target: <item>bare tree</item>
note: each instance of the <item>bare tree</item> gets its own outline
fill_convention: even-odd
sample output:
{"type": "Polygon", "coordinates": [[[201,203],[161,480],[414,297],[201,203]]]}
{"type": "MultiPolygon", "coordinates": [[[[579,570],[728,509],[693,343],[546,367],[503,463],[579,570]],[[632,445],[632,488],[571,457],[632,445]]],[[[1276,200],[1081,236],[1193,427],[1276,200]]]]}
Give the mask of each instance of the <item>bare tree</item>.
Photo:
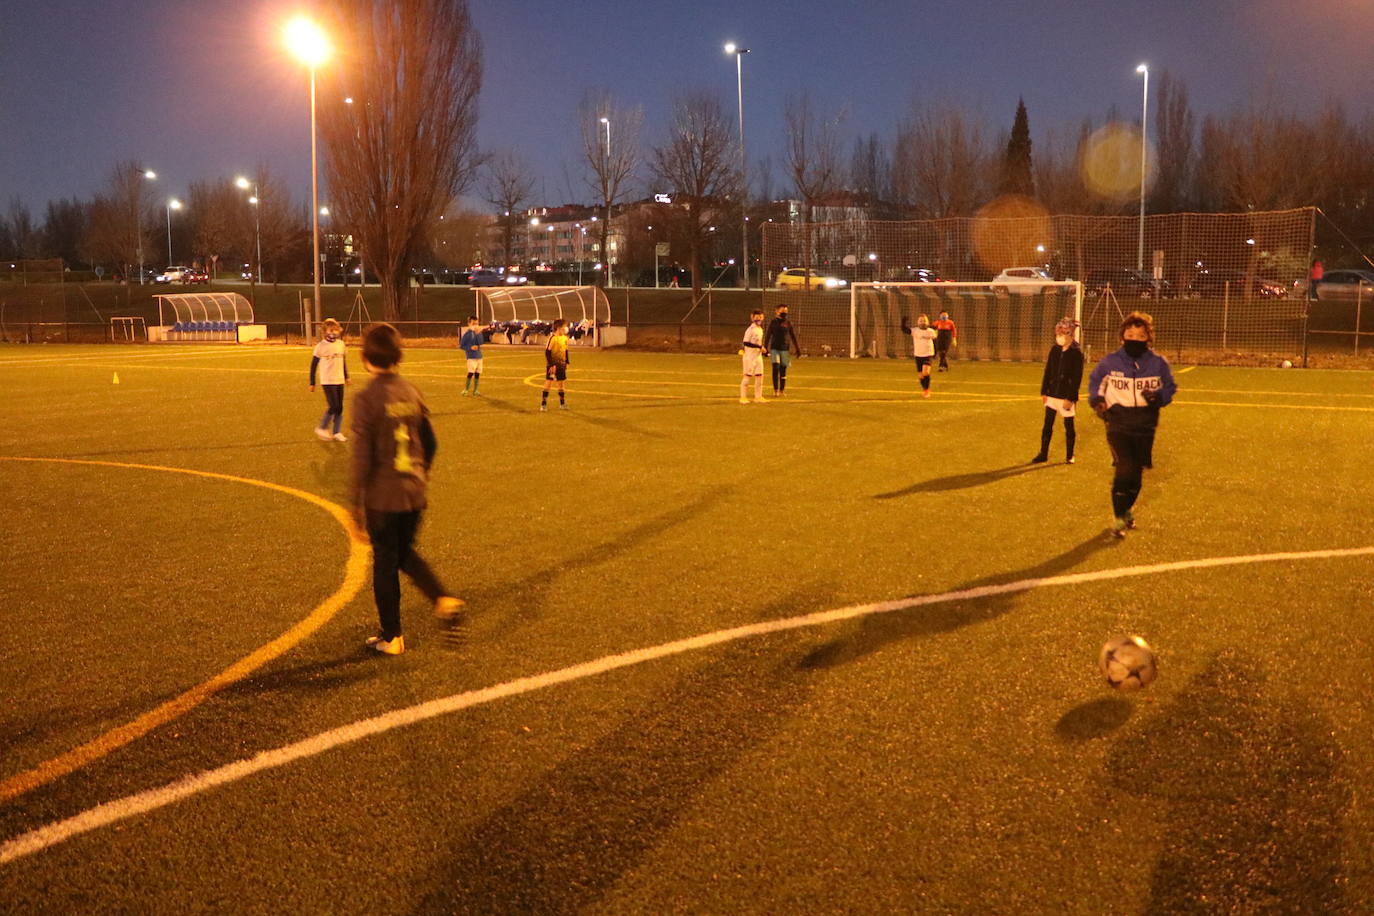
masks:
{"type": "Polygon", "coordinates": [[[354,232],[383,290],[383,316],[396,320],[408,291],[412,262],[426,246],[426,232],[470,184],[480,164],[475,135],[482,66],[481,43],[464,0],[410,0],[400,4],[379,0],[327,0],[326,9],[340,48],[349,50],[346,65],[322,70],[320,119],[336,223],[354,232]]]}
{"type": "Polygon", "coordinates": [[[9,256],[21,258],[35,258],[39,256],[42,243],[40,232],[33,219],[31,211],[16,194],[10,200],[3,219],[5,234],[8,238],[12,252],[9,256]]]}
{"type": "MultiPolygon", "coordinates": [[[[216,278],[218,263],[221,257],[236,247],[239,233],[237,225],[242,218],[243,196],[228,179],[211,182],[191,182],[188,191],[188,214],[191,224],[192,249],[205,259],[212,279],[216,278]]],[[[240,254],[252,250],[251,245],[238,250],[240,254]]]]}
{"type": "Polygon", "coordinates": [[[1176,80],[1167,70],[1161,75],[1157,98],[1157,117],[1156,170],[1151,204],[1154,212],[1174,212],[1188,205],[1187,195],[1193,162],[1195,130],[1195,119],[1189,103],[1187,87],[1183,82],[1176,80]]]}
{"type": "Polygon", "coordinates": [[[42,233],[42,247],[45,255],[61,258],[67,266],[74,265],[80,260],[84,260],[81,255],[81,244],[89,218],[89,205],[74,198],[48,201],[42,233]]]}
{"type": "Polygon", "coordinates": [[[865,137],[856,138],[850,162],[849,183],[873,218],[883,218],[885,205],[890,201],[891,165],[885,145],[875,132],[865,137]]]}
{"type": "Polygon", "coordinates": [[[529,202],[534,190],[534,178],[526,161],[514,150],[506,149],[492,155],[487,162],[486,200],[497,209],[497,217],[502,226],[504,265],[512,265],[512,246],[516,223],[521,219],[524,208],[529,202]]]}
{"type": "Polygon", "coordinates": [[[708,220],[714,218],[722,202],[738,190],[737,148],[730,120],[725,116],[719,97],[710,93],[698,91],[685,94],[675,99],[669,136],[666,143],[652,150],[652,168],[655,176],[675,193],[673,208],[680,235],[688,245],[694,299],[700,295],[702,254],[709,231],[708,220]]]}
{"type": "Polygon", "coordinates": [[[936,218],[972,215],[988,197],[992,167],[989,137],[985,126],[957,107],[946,105],[933,108],[918,107],[900,124],[894,161],[894,183],[899,199],[908,210],[918,216],[936,218]]]}
{"type": "Polygon", "coordinates": [[[613,97],[603,89],[586,92],[579,107],[579,125],[586,185],[597,198],[603,211],[599,229],[602,260],[606,266],[603,276],[607,286],[612,278],[612,259],[609,245],[613,207],[624,199],[640,163],[640,135],[643,118],[642,109],[617,106],[613,97]]]}
{"type": "Polygon", "coordinates": [[[90,260],[111,263],[127,278],[133,265],[138,264],[145,253],[151,252],[151,227],[153,219],[151,199],[144,168],[136,162],[127,161],[117,164],[111,171],[105,193],[97,196],[91,205],[91,217],[87,227],[84,247],[90,260]]]}

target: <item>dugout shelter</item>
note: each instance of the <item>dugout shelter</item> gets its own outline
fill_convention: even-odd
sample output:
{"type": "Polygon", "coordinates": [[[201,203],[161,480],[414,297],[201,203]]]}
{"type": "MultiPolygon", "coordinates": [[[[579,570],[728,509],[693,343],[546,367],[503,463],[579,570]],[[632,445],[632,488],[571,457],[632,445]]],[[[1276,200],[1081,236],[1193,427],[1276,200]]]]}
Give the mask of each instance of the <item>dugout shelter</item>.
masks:
{"type": "Polygon", "coordinates": [[[255,324],[252,306],[248,299],[238,293],[220,292],[201,292],[161,295],[156,296],[159,314],[157,325],[147,329],[149,342],[246,342],[266,339],[266,324],[255,324]]]}
{"type": "Polygon", "coordinates": [[[496,343],[530,343],[546,332],[554,320],[563,318],[575,332],[574,339],[596,347],[620,346],[626,343],[626,328],[612,326],[609,302],[603,290],[594,286],[524,286],[475,289],[478,318],[483,327],[494,330],[489,340],[496,343]]]}

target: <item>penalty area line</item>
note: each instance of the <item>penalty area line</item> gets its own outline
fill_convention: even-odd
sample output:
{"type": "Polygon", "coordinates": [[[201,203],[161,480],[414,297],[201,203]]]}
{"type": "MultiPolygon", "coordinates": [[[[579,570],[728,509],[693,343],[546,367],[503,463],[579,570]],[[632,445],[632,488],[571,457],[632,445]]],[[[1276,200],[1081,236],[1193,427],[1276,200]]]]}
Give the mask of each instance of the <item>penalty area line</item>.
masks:
{"type": "Polygon", "coordinates": [[[354,529],[350,514],[337,504],[309,492],[268,481],[227,474],[167,466],[80,459],[0,456],[0,461],[43,463],[159,471],[245,484],[290,495],[327,511],[344,530],[349,542],[349,552],[343,583],[307,615],[279,636],[209,678],[138,717],[37,766],[0,781],[0,803],[9,801],[101,758],[194,709],[215,694],[296,647],[328,622],[359,593],[367,579],[371,548],[354,529]]]}
{"type": "Polygon", "coordinates": [[[448,714],[661,659],[746,639],[931,605],[1028,591],[1038,588],[1076,585],[1119,578],[1267,563],[1350,558],[1374,556],[1374,546],[1205,558],[1044,577],[838,608],[729,628],[600,658],[559,669],[436,699],[368,718],[210,770],[187,776],[166,785],[104,803],[77,815],[25,832],[0,844],[0,865],[34,854],[88,832],[155,810],[215,788],[374,736],[448,714]]]}

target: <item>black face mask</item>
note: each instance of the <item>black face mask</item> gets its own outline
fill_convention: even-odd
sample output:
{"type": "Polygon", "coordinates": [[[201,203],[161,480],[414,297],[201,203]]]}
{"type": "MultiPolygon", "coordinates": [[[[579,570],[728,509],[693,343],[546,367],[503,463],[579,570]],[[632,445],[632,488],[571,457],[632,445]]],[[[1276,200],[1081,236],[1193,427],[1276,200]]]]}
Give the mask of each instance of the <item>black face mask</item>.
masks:
{"type": "Polygon", "coordinates": [[[1134,359],[1137,359],[1144,355],[1148,348],[1148,342],[1139,340],[1125,340],[1123,343],[1123,348],[1128,355],[1134,359]]]}

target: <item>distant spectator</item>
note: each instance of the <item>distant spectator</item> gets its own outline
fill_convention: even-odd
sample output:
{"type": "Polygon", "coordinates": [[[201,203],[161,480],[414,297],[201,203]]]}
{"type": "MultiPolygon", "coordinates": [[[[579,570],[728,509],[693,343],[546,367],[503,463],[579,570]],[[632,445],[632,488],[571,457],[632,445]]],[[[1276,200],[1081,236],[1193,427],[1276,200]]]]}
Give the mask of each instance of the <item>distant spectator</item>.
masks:
{"type": "Polygon", "coordinates": [[[1318,285],[1322,281],[1324,274],[1324,266],[1322,260],[1315,260],[1311,268],[1308,290],[1308,297],[1312,299],[1316,299],[1318,285]]]}

